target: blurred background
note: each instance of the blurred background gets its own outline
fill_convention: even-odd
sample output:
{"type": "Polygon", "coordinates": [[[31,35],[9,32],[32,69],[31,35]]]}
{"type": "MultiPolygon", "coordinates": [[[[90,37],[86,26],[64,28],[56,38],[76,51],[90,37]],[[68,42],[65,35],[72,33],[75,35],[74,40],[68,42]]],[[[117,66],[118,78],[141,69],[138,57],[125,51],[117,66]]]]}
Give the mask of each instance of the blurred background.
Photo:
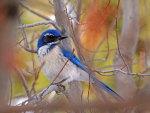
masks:
{"type": "MultiPolygon", "coordinates": [[[[122,93],[121,87],[126,86],[125,89],[129,89],[131,84],[133,89],[143,89],[148,86],[150,78],[148,74],[150,74],[150,45],[150,22],[149,24],[150,16],[150,1],[148,0],[132,0],[134,1],[126,0],[69,0],[64,2],[67,8],[68,3],[73,11],[73,17],[70,17],[70,21],[77,25],[74,29],[75,33],[79,34],[75,38],[78,42],[80,51],[86,60],[86,62],[91,69],[99,70],[105,72],[100,72],[100,74],[93,72],[100,80],[109,85],[109,86],[123,95],[127,93],[122,93]],[[113,70],[118,68],[131,74],[128,80],[123,78],[124,83],[120,80],[124,84],[121,86],[117,86],[120,84],[117,77],[120,73],[113,70]],[[120,57],[118,57],[121,52],[124,61],[120,61],[120,57]],[[138,75],[132,73],[147,74],[142,76],[137,74],[138,75]],[[108,71],[112,70],[112,73],[108,71]],[[81,5],[79,10],[79,5],[81,5]],[[80,10],[80,13],[77,11],[80,10]]],[[[8,94],[9,99],[7,98],[14,105],[30,96],[39,92],[50,84],[50,82],[41,71],[41,67],[38,62],[38,55],[24,48],[30,48],[30,50],[36,50],[37,41],[39,37],[42,32],[48,29],[57,29],[51,24],[43,24],[50,19],[56,23],[54,5],[53,0],[20,0],[22,1],[13,0],[13,3],[7,0],[3,0],[0,4],[0,20],[1,28],[0,26],[1,38],[0,45],[2,46],[1,53],[1,61],[5,61],[1,63],[1,80],[4,87],[2,87],[3,90],[8,89],[8,92],[4,91],[2,95],[5,93],[8,94]],[[25,27],[24,25],[30,25],[25,27]],[[4,27],[8,26],[8,28],[4,27]],[[2,38],[7,37],[9,38],[2,38]]],[[[89,94],[91,99],[95,99],[95,93],[93,92],[94,88],[89,88],[89,83],[82,83],[83,94],[83,98],[86,99],[89,94]]],[[[76,45],[73,40],[71,43],[76,50],[75,53],[80,56],[76,45]]],[[[53,98],[55,94],[52,93],[48,98],[53,98]]],[[[124,90],[130,94],[128,90],[124,90]]]]}

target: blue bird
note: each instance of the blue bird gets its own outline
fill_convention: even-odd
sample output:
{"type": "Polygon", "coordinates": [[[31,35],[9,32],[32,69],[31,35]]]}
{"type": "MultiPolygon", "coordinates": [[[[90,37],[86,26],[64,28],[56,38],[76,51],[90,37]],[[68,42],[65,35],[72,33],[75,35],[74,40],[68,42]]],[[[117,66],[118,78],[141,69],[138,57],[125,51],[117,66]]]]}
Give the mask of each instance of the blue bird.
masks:
{"type": "MultiPolygon", "coordinates": [[[[89,82],[89,74],[86,69],[85,65],[71,52],[64,49],[60,46],[61,40],[68,38],[66,37],[68,36],[64,36],[57,30],[49,29],[41,34],[40,38],[38,39],[37,50],[37,51],[39,58],[40,63],[44,63],[44,65],[42,69],[43,72],[47,77],[50,81],[57,83],[63,82],[63,84],[68,83],[74,80],[80,81],[89,82]],[[62,68],[66,62],[68,62],[67,63],[63,69],[62,71],[62,68]],[[61,70],[61,74],[60,72],[61,70]],[[59,72],[59,76],[58,74],[59,72]]],[[[92,84],[98,88],[103,89],[103,90],[116,96],[116,95],[120,97],[117,92],[116,92],[107,85],[96,78],[95,76],[91,75],[90,76],[92,84]]]]}

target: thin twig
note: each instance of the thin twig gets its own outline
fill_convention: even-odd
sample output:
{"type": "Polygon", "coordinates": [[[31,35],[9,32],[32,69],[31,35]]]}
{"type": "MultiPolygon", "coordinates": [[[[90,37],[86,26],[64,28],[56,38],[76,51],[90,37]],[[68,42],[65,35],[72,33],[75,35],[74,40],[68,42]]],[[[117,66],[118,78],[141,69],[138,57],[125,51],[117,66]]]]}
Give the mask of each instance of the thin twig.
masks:
{"type": "Polygon", "coordinates": [[[35,89],[36,81],[38,80],[39,76],[39,74],[41,70],[44,65],[44,63],[41,64],[43,65],[40,65],[39,69],[36,71],[35,76],[34,82],[32,83],[32,87],[31,91],[33,91],[35,89]]]}
{"type": "Polygon", "coordinates": [[[31,53],[37,53],[37,51],[29,48],[26,48],[20,44],[19,44],[23,49],[31,53]]]}
{"type": "MultiPolygon", "coordinates": [[[[71,9],[70,7],[68,13],[70,14],[74,11],[75,7],[75,6],[77,3],[77,1],[75,0],[74,1],[71,7],[71,9]]],[[[69,5],[68,4],[68,6],[69,6],[69,5]]]]}
{"type": "Polygon", "coordinates": [[[61,69],[52,82],[52,85],[54,83],[61,73],[65,67],[72,57],[74,53],[75,49],[73,48],[72,52],[68,59],[67,60],[64,64],[62,68],[61,69]]]}
{"type": "Polygon", "coordinates": [[[18,29],[24,28],[33,27],[41,25],[46,25],[50,24],[54,25],[55,23],[53,21],[49,20],[50,21],[43,21],[31,24],[24,25],[18,26],[18,29]]]}
{"type": "Polygon", "coordinates": [[[77,14],[77,20],[80,21],[81,12],[82,4],[82,0],[78,0],[77,5],[77,11],[76,16],[77,14]]]}
{"type": "Polygon", "coordinates": [[[51,6],[54,6],[54,4],[49,0],[48,1],[51,6]]]}
{"type": "Polygon", "coordinates": [[[150,76],[150,74],[146,74],[138,73],[131,73],[124,71],[120,69],[115,69],[106,71],[97,70],[93,70],[93,72],[102,73],[107,73],[120,72],[124,74],[131,75],[144,76],[150,76]]]}
{"type": "MultiPolygon", "coordinates": [[[[76,48],[77,46],[77,51],[79,54],[79,57],[83,59],[84,60],[82,61],[86,61],[83,55],[79,53],[82,53],[81,52],[79,48],[80,46],[78,38],[77,39],[77,34],[75,34],[74,28],[75,28],[72,22],[73,21],[69,21],[69,25],[70,24],[69,28],[70,26],[70,30],[72,37],[73,35],[73,40],[75,44],[76,48]],[[79,45],[79,46],[78,47],[78,45],[79,45]]],[[[91,82],[90,78],[91,72],[90,68],[88,68],[89,76],[89,84],[88,91],[88,95],[87,98],[89,103],[89,99],[90,93],[89,94],[90,88],[90,80],[91,82]]],[[[67,13],[68,11],[67,12],[67,7],[64,8],[66,9],[65,12],[66,13],[68,20],[69,20],[69,14],[67,13]]],[[[87,62],[85,62],[85,63],[86,63],[87,62]]]]}
{"type": "Polygon", "coordinates": [[[12,101],[12,90],[13,92],[12,85],[12,80],[11,76],[7,76],[9,77],[10,85],[10,96],[9,101],[9,105],[11,105],[12,101]]]}
{"type": "Polygon", "coordinates": [[[34,14],[46,20],[51,20],[51,19],[36,11],[31,8],[20,2],[20,4],[21,6],[29,11],[34,14]]]}
{"type": "Polygon", "coordinates": [[[29,11],[34,14],[46,20],[50,21],[53,26],[57,29],[61,31],[61,30],[56,23],[56,22],[49,18],[36,11],[31,8],[30,8],[22,3],[20,3],[21,6],[29,11]]]}
{"type": "MultiPolygon", "coordinates": [[[[26,34],[26,33],[24,29],[25,28],[21,28],[21,32],[23,37],[24,45],[25,48],[29,48],[28,40],[26,34]]],[[[18,20],[21,25],[22,25],[22,22],[19,16],[18,20]]]]}
{"type": "MultiPolygon", "coordinates": [[[[16,44],[18,44],[22,47],[27,51],[32,53],[36,53],[36,50],[31,49],[29,48],[29,44],[27,38],[26,33],[24,29],[25,28],[20,28],[23,38],[19,43],[16,44]],[[24,42],[24,46],[23,46],[20,44],[23,40],[24,42]]],[[[22,25],[22,22],[19,16],[18,20],[21,25],[22,25]]]]}
{"type": "Polygon", "coordinates": [[[124,69],[126,67],[128,72],[129,72],[129,68],[121,52],[120,47],[118,33],[118,21],[116,16],[116,36],[117,42],[118,52],[125,66],[124,69]]]}
{"type": "Polygon", "coordinates": [[[26,93],[28,97],[29,99],[31,95],[27,84],[25,79],[24,76],[20,70],[15,67],[14,68],[14,69],[19,76],[25,89],[26,93]]]}
{"type": "MultiPolygon", "coordinates": [[[[37,73],[37,71],[35,67],[35,58],[33,54],[31,54],[32,58],[32,64],[34,76],[34,80],[32,84],[31,93],[33,91],[34,94],[36,94],[36,92],[35,88],[36,82],[38,79],[39,73],[37,73]]],[[[33,33],[31,42],[30,42],[32,50],[34,48],[33,45],[33,43],[32,43],[34,40],[33,36],[34,38],[34,33],[33,33]]]]}

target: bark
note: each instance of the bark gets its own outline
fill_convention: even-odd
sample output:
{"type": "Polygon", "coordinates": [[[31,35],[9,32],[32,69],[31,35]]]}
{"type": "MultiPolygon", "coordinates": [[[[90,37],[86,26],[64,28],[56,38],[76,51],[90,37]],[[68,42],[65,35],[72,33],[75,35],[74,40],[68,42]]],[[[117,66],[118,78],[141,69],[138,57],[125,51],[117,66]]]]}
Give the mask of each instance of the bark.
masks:
{"type": "MultiPolygon", "coordinates": [[[[135,53],[136,48],[138,40],[139,28],[139,6],[138,8],[139,1],[137,0],[124,0],[122,1],[123,17],[123,25],[122,29],[121,38],[119,42],[119,47],[114,60],[114,68],[123,68],[122,70],[129,72],[133,69],[131,68],[132,60],[132,59],[135,53]],[[121,67],[117,65],[122,65],[122,67],[121,67]]],[[[116,84],[120,94],[125,98],[131,98],[135,93],[137,89],[136,85],[135,84],[132,76],[130,75],[126,75],[122,73],[118,72],[115,72],[115,74],[116,84]]]]}

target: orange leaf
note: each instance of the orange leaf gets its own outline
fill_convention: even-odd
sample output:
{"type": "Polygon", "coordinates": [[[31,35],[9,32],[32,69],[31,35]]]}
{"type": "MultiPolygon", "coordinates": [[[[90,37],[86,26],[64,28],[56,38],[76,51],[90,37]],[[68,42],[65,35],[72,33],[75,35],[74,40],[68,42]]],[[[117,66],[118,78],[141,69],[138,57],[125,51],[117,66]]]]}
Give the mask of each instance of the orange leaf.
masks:
{"type": "Polygon", "coordinates": [[[80,42],[83,48],[87,49],[88,50],[95,50],[98,46],[104,39],[106,36],[107,30],[109,26],[110,22],[109,22],[112,17],[115,17],[112,15],[116,14],[113,12],[115,12],[114,8],[110,3],[106,5],[106,3],[103,3],[98,0],[93,0],[88,4],[88,8],[86,12],[86,16],[84,17],[83,18],[81,22],[83,23],[79,28],[81,33],[81,37],[80,42]]]}

